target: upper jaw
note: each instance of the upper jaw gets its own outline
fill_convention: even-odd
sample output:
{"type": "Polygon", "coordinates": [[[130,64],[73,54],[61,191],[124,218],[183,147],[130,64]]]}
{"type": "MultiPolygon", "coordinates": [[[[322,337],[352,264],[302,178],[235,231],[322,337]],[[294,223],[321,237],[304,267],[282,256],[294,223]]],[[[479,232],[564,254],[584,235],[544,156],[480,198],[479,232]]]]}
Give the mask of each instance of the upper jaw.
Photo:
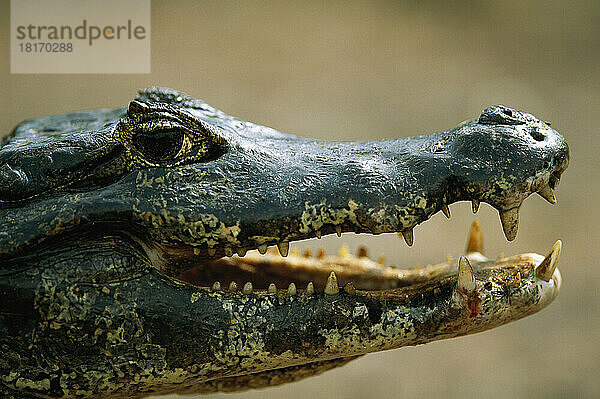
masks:
{"type": "MultiPolygon", "coordinates": [[[[94,223],[110,215],[133,225],[153,242],[163,247],[186,248],[204,251],[209,258],[222,256],[227,251],[236,252],[328,234],[348,231],[373,233],[402,232],[410,245],[412,241],[412,229],[440,210],[449,214],[448,206],[455,201],[471,200],[475,211],[481,201],[489,203],[500,211],[504,229],[508,239],[514,239],[518,222],[518,209],[524,198],[536,190],[552,203],[552,189],[568,163],[568,148],[558,133],[528,116],[522,125],[497,125],[484,118],[449,131],[416,138],[358,143],[326,143],[279,134],[254,135],[250,148],[246,138],[228,131],[228,136],[248,145],[233,145],[219,159],[168,168],[142,168],[132,171],[109,186],[75,194],[65,192],[60,199],[62,212],[68,218],[57,221],[39,219],[52,214],[38,211],[47,206],[43,197],[30,205],[34,208],[31,221],[23,209],[16,231],[32,231],[41,226],[64,229],[86,222],[94,223]],[[514,127],[544,129],[544,140],[538,141],[527,131],[519,130],[514,127]]],[[[39,231],[36,238],[46,236],[50,231],[39,231]]]]}
{"type": "MultiPolygon", "coordinates": [[[[343,173],[345,168],[343,164],[322,173],[320,179],[304,180],[314,172],[308,168],[286,169],[286,162],[282,161],[279,169],[263,169],[264,175],[270,177],[264,180],[260,174],[253,175],[253,181],[234,179],[219,190],[236,194],[236,200],[229,205],[223,200],[213,209],[205,205],[216,199],[199,200],[201,208],[192,203],[185,204],[185,195],[181,197],[179,207],[171,214],[168,208],[161,211],[160,227],[170,235],[161,243],[168,247],[187,247],[207,258],[214,258],[279,244],[283,246],[290,242],[334,233],[351,232],[376,234],[402,231],[408,244],[412,245],[412,229],[439,211],[449,214],[448,206],[458,200],[472,200],[475,212],[481,201],[489,203],[500,211],[502,225],[508,240],[514,240],[518,225],[518,211],[523,200],[535,191],[551,202],[555,202],[553,191],[549,187],[551,176],[556,176],[566,168],[569,156],[555,157],[558,161],[547,166],[543,165],[530,175],[508,176],[501,171],[498,176],[485,177],[470,169],[467,163],[452,171],[444,160],[430,165],[430,175],[415,178],[414,172],[390,171],[381,187],[359,184],[369,181],[367,177],[356,179],[356,174],[343,173]],[[298,182],[305,180],[298,190],[298,182]]],[[[199,192],[209,191],[211,182],[201,181],[199,192]]],[[[219,167],[224,176],[234,171],[219,167]]],[[[460,161],[460,156],[452,159],[453,166],[460,161]]],[[[161,242],[163,235],[158,235],[156,241],[161,242]]],[[[363,162],[370,163],[373,159],[365,158],[363,162]]],[[[150,231],[157,221],[151,221],[150,231]]],[[[165,185],[174,185],[165,180],[165,185]]]]}

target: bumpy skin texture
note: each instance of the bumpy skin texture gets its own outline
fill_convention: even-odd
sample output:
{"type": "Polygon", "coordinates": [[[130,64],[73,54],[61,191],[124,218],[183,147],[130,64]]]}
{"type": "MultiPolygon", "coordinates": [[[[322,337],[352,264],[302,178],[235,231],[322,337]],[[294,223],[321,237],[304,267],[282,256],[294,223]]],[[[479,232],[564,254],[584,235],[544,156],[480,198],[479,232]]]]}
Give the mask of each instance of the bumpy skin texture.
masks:
{"type": "Polygon", "coordinates": [[[232,117],[174,90],[146,89],[126,108],[85,111],[30,120],[20,124],[0,148],[0,352],[0,392],[6,396],[79,397],[128,397],[170,392],[188,393],[238,390],[289,382],[336,367],[362,354],[482,331],[531,314],[548,304],[558,292],[558,273],[548,282],[537,279],[534,270],[544,257],[529,254],[494,262],[473,258],[477,293],[460,291],[455,268],[431,280],[396,289],[373,291],[348,289],[330,294],[299,289],[272,293],[262,290],[246,293],[198,287],[173,278],[194,267],[219,264],[217,259],[236,252],[342,231],[380,233],[404,231],[406,235],[444,206],[460,200],[484,201],[512,216],[528,195],[550,185],[553,189],[569,161],[568,146],[558,133],[532,115],[500,106],[487,108],[479,118],[447,131],[413,138],[355,143],[332,143],[296,137],[232,117]]]}

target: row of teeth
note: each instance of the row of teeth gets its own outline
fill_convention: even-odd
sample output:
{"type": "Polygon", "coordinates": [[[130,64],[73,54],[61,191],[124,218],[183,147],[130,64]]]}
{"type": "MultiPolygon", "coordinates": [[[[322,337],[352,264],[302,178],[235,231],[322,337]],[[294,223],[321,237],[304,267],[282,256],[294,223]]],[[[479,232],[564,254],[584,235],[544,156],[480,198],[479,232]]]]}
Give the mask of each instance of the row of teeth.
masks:
{"type": "MultiPolygon", "coordinates": [[[[543,261],[535,268],[536,277],[544,281],[549,282],[552,277],[557,266],[562,246],[562,241],[557,240],[543,261]]],[[[461,256],[459,260],[457,286],[458,290],[471,295],[476,289],[475,277],[471,264],[466,256],[461,256]]],[[[467,243],[466,253],[479,253],[483,254],[483,233],[479,223],[476,219],[471,226],[467,243]]],[[[335,295],[339,293],[339,288],[336,274],[332,271],[329,275],[324,288],[324,294],[329,295],[335,295]]],[[[253,293],[253,286],[251,282],[246,282],[242,289],[242,294],[248,295],[253,293]]],[[[297,289],[295,283],[291,282],[287,289],[288,295],[293,296],[297,294],[297,289]]],[[[348,283],[343,287],[344,291],[350,294],[355,294],[356,290],[352,283],[348,283]]],[[[306,294],[311,295],[315,293],[314,283],[309,281],[305,290],[306,294]]],[[[360,247],[357,252],[357,257],[368,257],[367,250],[365,247],[360,247]]],[[[267,294],[276,294],[278,291],[275,284],[271,283],[267,289],[267,294]]],[[[347,246],[342,246],[339,251],[339,256],[347,256],[349,251],[347,246]]],[[[235,292],[238,290],[237,283],[233,281],[229,285],[228,292],[235,292]]],[[[215,282],[212,287],[212,291],[221,291],[221,286],[220,282],[215,282]]],[[[324,256],[324,250],[320,250],[316,257],[321,258],[324,256]]],[[[311,256],[309,252],[304,252],[305,257],[311,256]]],[[[383,257],[377,262],[383,264],[383,257]]]]}
{"type": "MultiPolygon", "coordinates": [[[[339,288],[336,274],[332,271],[328,277],[324,290],[325,295],[335,295],[339,293],[339,288]]],[[[253,293],[253,286],[251,282],[246,282],[241,290],[242,294],[248,295],[253,293]]],[[[291,282],[288,287],[287,290],[288,295],[293,296],[297,294],[297,289],[295,283],[291,282]]],[[[310,281],[307,285],[305,290],[306,294],[311,295],[315,293],[314,283],[310,281]]],[[[353,294],[355,293],[355,289],[352,283],[348,283],[344,286],[344,290],[348,293],[353,294]]],[[[267,289],[267,294],[276,294],[278,290],[275,284],[271,283],[267,289]]],[[[239,290],[236,282],[232,281],[229,285],[228,292],[235,292],[239,290]]],[[[221,286],[220,282],[215,282],[211,289],[214,291],[221,291],[221,286]]]]}
{"type": "MultiPolygon", "coordinates": [[[[515,207],[511,209],[499,211],[502,227],[506,237],[510,241],[515,239],[518,231],[519,215],[519,207],[515,207]]],[[[552,204],[556,204],[556,199],[552,189],[547,183],[543,188],[538,191],[538,194],[552,204]]],[[[402,237],[408,246],[412,246],[414,242],[414,233],[412,228],[396,233],[402,237]]],[[[231,257],[235,253],[241,257],[246,255],[248,248],[240,248],[234,249],[230,247],[225,247],[224,252],[225,256],[231,257]]],[[[281,256],[287,257],[289,252],[289,242],[281,242],[276,245],[281,256]]],[[[451,215],[448,205],[444,204],[440,207],[442,212],[449,219],[451,215]]],[[[478,212],[480,205],[480,200],[472,200],[472,208],[474,214],[478,212]]],[[[262,244],[256,248],[260,254],[265,254],[268,249],[268,244],[262,244]]],[[[208,255],[212,257],[216,256],[217,248],[208,248],[208,255]]],[[[341,238],[342,228],[339,224],[335,229],[337,236],[341,238]]],[[[321,230],[317,230],[314,235],[320,239],[322,235],[321,230]]],[[[200,254],[200,249],[195,247],[194,252],[196,255],[200,254]]]]}
{"type": "MultiPolygon", "coordinates": [[[[547,282],[551,279],[557,266],[562,247],[562,243],[559,239],[553,246],[543,261],[536,267],[535,272],[537,278],[547,282]]],[[[477,289],[475,277],[471,264],[466,256],[461,256],[459,260],[457,287],[458,290],[467,294],[473,294],[477,289]]],[[[335,295],[339,293],[339,288],[336,274],[332,271],[329,275],[323,291],[325,295],[335,295]]],[[[253,293],[253,286],[251,282],[246,282],[243,287],[241,292],[245,295],[249,295],[253,293]]],[[[291,282],[287,289],[287,295],[293,296],[297,294],[297,289],[295,283],[291,282]]],[[[349,294],[355,294],[356,290],[352,283],[348,283],[342,288],[349,294]]],[[[314,294],[315,290],[313,282],[309,282],[306,287],[305,292],[308,296],[314,294]]],[[[277,294],[278,290],[275,284],[271,283],[267,289],[267,294],[277,294]]],[[[228,292],[238,292],[237,282],[232,281],[229,285],[228,292]]],[[[212,291],[222,291],[220,282],[215,282],[212,287],[212,291]]]]}
{"type": "MultiPolygon", "coordinates": [[[[506,210],[499,210],[499,214],[503,230],[508,241],[512,241],[515,239],[517,234],[519,221],[519,212],[520,206],[519,206],[506,210]]],[[[549,184],[545,184],[537,193],[543,198],[551,204],[556,204],[557,200],[553,191],[549,184]]],[[[410,246],[412,246],[413,240],[413,233],[411,229],[407,238],[405,232],[401,232],[406,242],[410,246]]],[[[451,217],[449,206],[443,203],[441,210],[448,219],[451,217]]],[[[480,204],[480,200],[472,200],[472,210],[474,214],[479,210],[480,204]]]]}

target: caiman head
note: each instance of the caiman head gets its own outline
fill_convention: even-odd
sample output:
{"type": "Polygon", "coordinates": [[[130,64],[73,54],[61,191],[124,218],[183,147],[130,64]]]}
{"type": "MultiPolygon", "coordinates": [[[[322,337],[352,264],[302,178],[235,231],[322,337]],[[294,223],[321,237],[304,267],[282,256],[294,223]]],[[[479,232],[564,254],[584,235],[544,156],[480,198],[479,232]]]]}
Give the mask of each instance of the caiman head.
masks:
{"type": "Polygon", "coordinates": [[[561,283],[557,267],[560,240],[546,257],[530,253],[489,261],[483,256],[478,224],[472,228],[466,257],[417,270],[387,267],[369,259],[364,248],[355,258],[343,248],[337,256],[288,253],[290,242],[335,233],[400,233],[411,246],[414,228],[440,210],[449,216],[448,206],[455,201],[472,201],[475,212],[482,200],[498,209],[507,239],[516,237],[519,209],[524,199],[535,191],[554,204],[554,190],[570,159],[567,144],[556,131],[530,114],[500,106],[489,107],[476,119],[444,132],[412,138],[359,142],[326,142],[292,136],[226,115],[201,101],[172,90],[155,88],[142,91],[126,108],[93,110],[29,120],[19,125],[0,147],[0,351],[0,392],[14,395],[128,397],[153,393],[226,391],[281,384],[334,368],[362,354],[486,330],[538,311],[554,299],[561,283]],[[274,245],[281,255],[268,251],[274,245]]]}

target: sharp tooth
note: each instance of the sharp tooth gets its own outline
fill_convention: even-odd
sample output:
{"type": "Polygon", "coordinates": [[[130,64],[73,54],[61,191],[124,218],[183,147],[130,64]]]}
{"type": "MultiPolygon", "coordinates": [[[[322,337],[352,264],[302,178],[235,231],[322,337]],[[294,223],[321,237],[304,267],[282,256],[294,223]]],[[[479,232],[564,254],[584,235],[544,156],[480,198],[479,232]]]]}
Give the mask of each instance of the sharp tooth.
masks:
{"type": "Polygon", "coordinates": [[[561,251],[562,247],[562,240],[557,240],[543,261],[535,269],[537,277],[547,282],[551,279],[557,266],[561,251]]]}
{"type": "Polygon", "coordinates": [[[197,248],[195,247],[194,246],[193,251],[195,255],[199,255],[201,251],[200,248],[197,248]]]}
{"type": "Polygon", "coordinates": [[[445,216],[449,219],[450,219],[451,215],[449,207],[445,204],[444,203],[441,207],[441,209],[445,216]]]}
{"type": "Polygon", "coordinates": [[[383,265],[381,266],[385,265],[385,256],[383,255],[381,255],[378,260],[378,264],[383,265]]]}
{"type": "Polygon", "coordinates": [[[231,248],[227,247],[224,250],[224,252],[226,256],[231,257],[233,254],[233,250],[231,248]]]}
{"type": "Polygon", "coordinates": [[[461,256],[459,262],[458,275],[457,288],[465,292],[470,293],[476,290],[476,286],[475,279],[474,275],[473,270],[468,260],[465,256],[461,256]]]}
{"type": "Polygon", "coordinates": [[[297,292],[295,284],[293,282],[289,284],[288,289],[288,294],[291,296],[296,295],[297,292]]]}
{"type": "Polygon", "coordinates": [[[467,243],[466,250],[467,254],[471,253],[476,252],[483,254],[483,235],[482,231],[481,226],[478,220],[474,220],[471,226],[467,243]]]}
{"type": "Polygon", "coordinates": [[[309,282],[307,285],[306,289],[306,293],[310,295],[310,294],[314,294],[314,286],[313,282],[309,282]]]}
{"type": "Polygon", "coordinates": [[[253,290],[253,287],[251,282],[246,282],[243,287],[242,292],[242,293],[248,295],[246,294],[251,294],[253,290]]]}
{"type": "Polygon", "coordinates": [[[344,287],[344,291],[349,294],[354,295],[356,291],[356,289],[351,282],[348,282],[344,287]]]}
{"type": "Polygon", "coordinates": [[[309,248],[305,248],[303,254],[304,257],[307,258],[311,257],[312,255],[312,250],[309,248]]]}
{"type": "Polygon", "coordinates": [[[219,291],[221,290],[221,286],[220,282],[216,281],[218,282],[215,282],[212,286],[212,290],[215,291],[219,291]]]}
{"type": "Polygon", "coordinates": [[[472,210],[474,214],[478,212],[480,204],[480,202],[481,201],[473,199],[475,200],[472,200],[472,210]]]}
{"type": "Polygon", "coordinates": [[[277,247],[281,256],[286,257],[287,257],[289,250],[289,242],[282,242],[277,244],[277,247]]]}
{"type": "Polygon", "coordinates": [[[290,256],[295,257],[300,257],[300,250],[297,248],[290,250],[290,256]]]}
{"type": "Polygon", "coordinates": [[[335,230],[338,237],[341,237],[342,231],[342,227],[338,225],[339,226],[335,226],[335,230]]]}
{"type": "Polygon", "coordinates": [[[246,255],[247,251],[247,249],[245,248],[238,248],[236,252],[237,252],[238,256],[243,257],[246,255]]]}
{"type": "Polygon", "coordinates": [[[322,259],[325,255],[325,249],[322,247],[320,247],[317,252],[316,258],[317,257],[318,259],[322,259]]]}
{"type": "Polygon", "coordinates": [[[350,251],[349,252],[349,248],[347,245],[343,245],[339,248],[338,253],[338,257],[346,257],[348,256],[350,251]]]}
{"type": "Polygon", "coordinates": [[[333,295],[338,294],[339,290],[338,284],[337,282],[337,278],[334,272],[332,271],[328,277],[324,291],[325,294],[329,295],[333,295]]]}
{"type": "Polygon", "coordinates": [[[364,246],[360,246],[358,249],[357,253],[357,257],[361,258],[364,257],[368,257],[368,249],[364,246]]]}
{"type": "Polygon", "coordinates": [[[554,204],[556,204],[556,198],[551,187],[547,184],[542,188],[542,189],[537,192],[542,198],[546,199],[549,203],[554,204]]]}
{"type": "Polygon", "coordinates": [[[412,246],[414,241],[414,237],[413,230],[411,229],[407,229],[398,234],[401,234],[404,240],[408,246],[412,246]]]}
{"type": "Polygon", "coordinates": [[[321,239],[322,234],[321,230],[316,230],[315,232],[315,236],[319,239],[321,239]]]}
{"type": "Polygon", "coordinates": [[[216,248],[208,248],[208,253],[210,257],[211,255],[211,257],[216,255],[216,248]]]}
{"type": "Polygon", "coordinates": [[[508,241],[513,241],[516,237],[518,229],[519,217],[519,206],[511,209],[503,211],[500,211],[500,217],[504,233],[508,241]]]}
{"type": "Polygon", "coordinates": [[[230,292],[234,292],[237,291],[237,284],[233,281],[232,281],[229,286],[229,290],[230,292]]]}
{"type": "Polygon", "coordinates": [[[268,246],[267,244],[263,244],[259,246],[258,245],[258,249],[259,253],[264,255],[267,252],[268,246]]]}
{"type": "Polygon", "coordinates": [[[270,283],[270,284],[267,291],[270,294],[275,294],[277,291],[276,285],[274,283],[270,283]]]}

